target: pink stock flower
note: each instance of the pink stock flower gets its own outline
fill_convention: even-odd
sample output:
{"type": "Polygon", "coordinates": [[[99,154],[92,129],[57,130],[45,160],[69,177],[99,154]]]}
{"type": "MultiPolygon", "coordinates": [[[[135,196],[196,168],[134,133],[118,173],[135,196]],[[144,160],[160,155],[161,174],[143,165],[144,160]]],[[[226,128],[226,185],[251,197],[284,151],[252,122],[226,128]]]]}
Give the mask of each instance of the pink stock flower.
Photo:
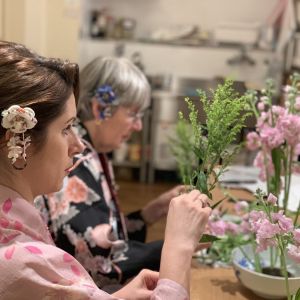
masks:
{"type": "Polygon", "coordinates": [[[265,146],[269,149],[273,149],[276,148],[282,144],[284,143],[284,137],[282,133],[278,128],[274,127],[269,127],[265,126],[265,127],[261,129],[260,133],[261,143],[267,145],[265,146]]]}
{"type": "Polygon", "coordinates": [[[279,119],[278,124],[279,127],[285,139],[288,144],[294,146],[300,142],[300,116],[289,114],[279,119]]]}
{"type": "Polygon", "coordinates": [[[213,222],[209,221],[209,223],[208,223],[211,233],[214,235],[222,236],[225,235],[226,229],[227,229],[227,225],[225,221],[221,220],[220,220],[213,222]]]}
{"type": "Polygon", "coordinates": [[[267,218],[267,215],[262,211],[254,211],[256,210],[249,212],[249,223],[251,232],[257,232],[259,230],[260,226],[260,225],[262,221],[263,220],[267,218]]]}
{"type": "Polygon", "coordinates": [[[245,234],[251,233],[251,228],[249,222],[247,220],[243,220],[240,225],[240,231],[245,234]]]}
{"type": "Polygon", "coordinates": [[[257,149],[261,146],[260,139],[259,135],[255,132],[250,132],[247,136],[247,143],[246,145],[248,149],[253,151],[257,149]]]}
{"type": "Polygon", "coordinates": [[[227,222],[226,231],[227,232],[233,234],[238,234],[240,232],[239,227],[238,225],[232,222],[227,222]]]}
{"type": "Polygon", "coordinates": [[[268,247],[273,247],[277,245],[277,243],[275,239],[271,238],[261,238],[257,237],[256,240],[257,244],[256,251],[257,253],[260,252],[264,251],[268,249],[268,247]]]}
{"type": "Polygon", "coordinates": [[[241,201],[237,202],[234,206],[234,208],[237,214],[240,214],[246,212],[249,206],[249,204],[245,201],[241,201]]]}
{"type": "Polygon", "coordinates": [[[297,96],[295,100],[294,108],[297,110],[300,110],[300,96],[297,96]]]}
{"type": "Polygon", "coordinates": [[[293,235],[295,243],[299,246],[300,246],[300,229],[296,229],[293,231],[293,235]]]}
{"type": "Polygon", "coordinates": [[[276,205],[277,203],[277,197],[275,196],[271,193],[270,193],[267,199],[267,203],[268,203],[272,205],[276,205]]]}
{"type": "Polygon", "coordinates": [[[282,88],[285,93],[287,93],[292,90],[292,86],[288,85],[284,85],[286,86],[282,86],[284,87],[282,88]]]}
{"type": "Polygon", "coordinates": [[[291,218],[287,218],[284,214],[283,210],[282,210],[277,213],[273,213],[271,214],[272,220],[275,223],[277,223],[280,229],[280,233],[287,233],[293,230],[294,228],[293,221],[291,218]]]}
{"type": "Polygon", "coordinates": [[[290,245],[288,247],[288,252],[287,252],[289,257],[297,263],[300,263],[300,246],[290,245]]]}
{"type": "Polygon", "coordinates": [[[270,153],[268,152],[259,151],[256,156],[254,160],[253,165],[259,168],[260,170],[259,177],[262,181],[266,181],[266,172],[265,167],[267,167],[267,171],[270,176],[272,176],[274,173],[274,168],[271,157],[270,153]]]}
{"type": "MultiPolygon", "coordinates": [[[[283,107],[281,106],[273,105],[271,108],[273,115],[280,117],[282,117],[286,115],[287,114],[287,110],[283,107]]],[[[271,113],[269,113],[269,114],[271,118],[271,113]]]]}
{"type": "Polygon", "coordinates": [[[257,106],[258,110],[263,111],[264,111],[265,107],[265,106],[264,102],[260,101],[261,102],[258,102],[257,106]]]}
{"type": "Polygon", "coordinates": [[[269,220],[265,219],[264,219],[258,224],[256,233],[258,239],[269,239],[273,238],[278,234],[280,233],[280,229],[278,225],[276,224],[272,224],[269,220]]]}

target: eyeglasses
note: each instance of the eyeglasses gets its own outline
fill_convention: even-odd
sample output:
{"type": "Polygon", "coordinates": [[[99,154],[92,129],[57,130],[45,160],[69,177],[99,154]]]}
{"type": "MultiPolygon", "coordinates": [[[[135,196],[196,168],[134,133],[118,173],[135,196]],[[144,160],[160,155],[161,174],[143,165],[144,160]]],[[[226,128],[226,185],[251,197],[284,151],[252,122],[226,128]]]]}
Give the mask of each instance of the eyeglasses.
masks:
{"type": "Polygon", "coordinates": [[[142,119],[145,113],[145,111],[133,112],[135,111],[128,111],[127,116],[128,114],[128,116],[132,121],[133,123],[137,122],[137,121],[142,119]]]}

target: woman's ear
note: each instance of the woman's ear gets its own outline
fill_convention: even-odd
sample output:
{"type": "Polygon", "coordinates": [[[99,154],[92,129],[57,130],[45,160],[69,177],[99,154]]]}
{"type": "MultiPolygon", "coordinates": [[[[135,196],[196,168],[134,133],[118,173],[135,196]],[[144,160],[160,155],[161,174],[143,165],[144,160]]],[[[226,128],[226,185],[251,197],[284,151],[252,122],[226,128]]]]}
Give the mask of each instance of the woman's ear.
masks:
{"type": "Polygon", "coordinates": [[[102,115],[101,113],[104,109],[100,103],[94,98],[92,100],[92,111],[94,118],[94,119],[99,120],[97,119],[102,119],[102,115]]]}

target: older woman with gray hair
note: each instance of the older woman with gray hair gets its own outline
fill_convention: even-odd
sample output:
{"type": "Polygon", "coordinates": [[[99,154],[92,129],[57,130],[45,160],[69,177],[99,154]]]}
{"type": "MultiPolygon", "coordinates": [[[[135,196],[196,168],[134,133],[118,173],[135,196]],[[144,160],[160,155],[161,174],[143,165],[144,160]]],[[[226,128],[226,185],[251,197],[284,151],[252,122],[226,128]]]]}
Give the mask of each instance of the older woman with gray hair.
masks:
{"type": "Polygon", "coordinates": [[[116,191],[112,167],[106,154],[119,147],[129,139],[134,131],[142,130],[142,116],[150,101],[150,87],[144,74],[132,63],[125,58],[99,57],[89,63],[80,74],[80,97],[78,107],[78,114],[80,121],[78,125],[78,130],[86,144],[85,152],[76,158],[76,168],[70,172],[61,191],[46,197],[45,207],[49,214],[49,227],[53,234],[56,245],[74,255],[90,273],[99,287],[124,282],[137,274],[144,267],[155,271],[159,270],[161,253],[163,242],[159,241],[145,243],[147,226],[152,224],[167,214],[170,200],[182,191],[183,186],[177,186],[150,202],[143,208],[124,217],[120,207],[116,191]]]}

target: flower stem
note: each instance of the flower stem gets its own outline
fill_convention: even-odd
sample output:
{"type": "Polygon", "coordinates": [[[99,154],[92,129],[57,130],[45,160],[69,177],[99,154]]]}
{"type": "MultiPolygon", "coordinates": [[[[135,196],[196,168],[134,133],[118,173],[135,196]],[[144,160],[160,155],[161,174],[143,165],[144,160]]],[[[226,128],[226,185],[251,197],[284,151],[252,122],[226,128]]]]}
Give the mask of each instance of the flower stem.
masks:
{"type": "Polygon", "coordinates": [[[296,226],[298,222],[298,218],[300,213],[300,200],[299,202],[296,214],[294,221],[294,228],[296,226]]]}
{"type": "Polygon", "coordinates": [[[294,153],[293,147],[291,147],[287,158],[287,168],[288,168],[285,173],[285,191],[283,203],[284,205],[284,212],[286,215],[288,201],[290,188],[291,181],[292,165],[292,161],[293,151],[294,153]]]}
{"type": "Polygon", "coordinates": [[[252,243],[252,248],[254,257],[255,269],[256,272],[262,273],[262,270],[260,261],[259,254],[256,253],[256,245],[254,240],[252,243]]]}
{"type": "Polygon", "coordinates": [[[238,247],[247,260],[250,264],[253,264],[251,259],[247,254],[242,247],[243,246],[238,246],[238,247]]]}
{"type": "Polygon", "coordinates": [[[290,300],[292,300],[292,297],[290,293],[289,286],[288,275],[286,263],[284,249],[282,242],[280,238],[278,238],[279,245],[280,251],[280,258],[282,271],[285,279],[285,283],[287,295],[287,299],[290,300]]]}

